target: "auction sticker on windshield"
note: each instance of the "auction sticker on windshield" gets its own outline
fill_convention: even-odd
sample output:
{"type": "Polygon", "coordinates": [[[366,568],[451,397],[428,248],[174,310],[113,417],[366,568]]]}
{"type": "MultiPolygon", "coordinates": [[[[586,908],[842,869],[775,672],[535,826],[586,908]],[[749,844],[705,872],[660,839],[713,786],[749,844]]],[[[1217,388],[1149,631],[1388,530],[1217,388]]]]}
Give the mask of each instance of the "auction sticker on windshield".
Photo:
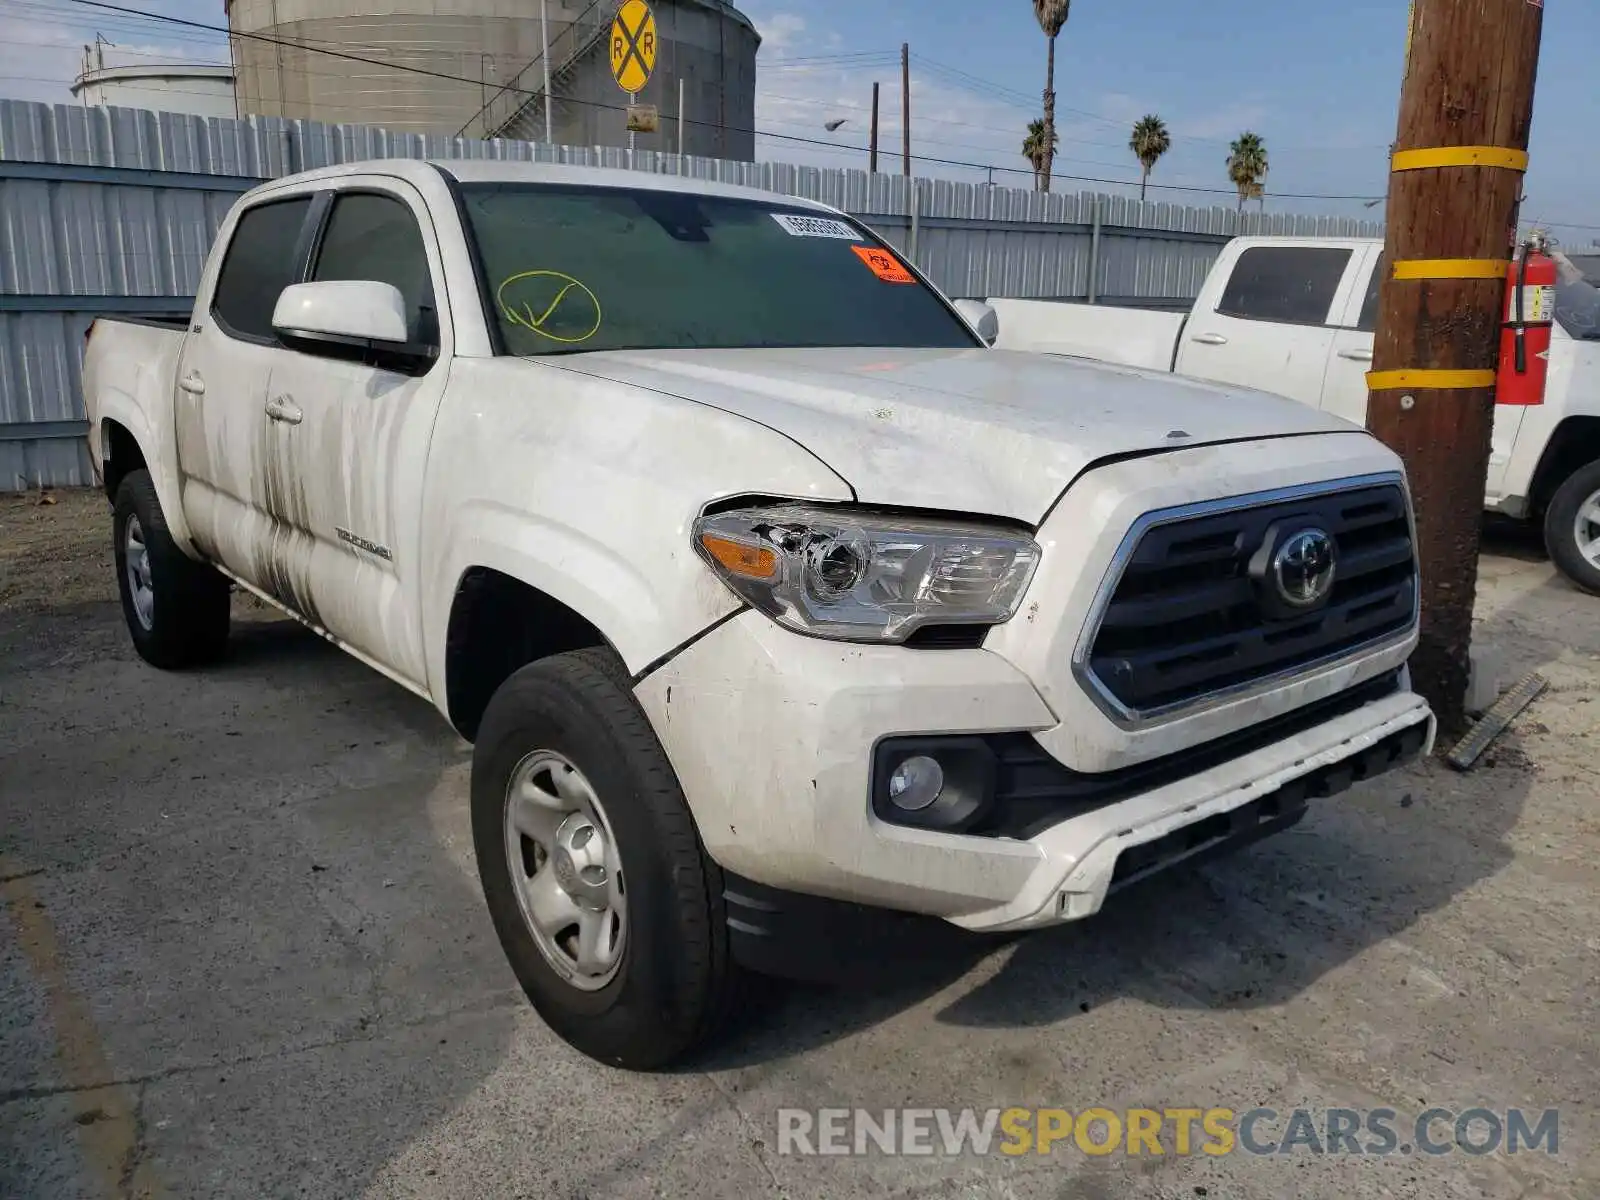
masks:
{"type": "Polygon", "coordinates": [[[917,281],[907,268],[891,253],[882,249],[857,245],[851,248],[881,281],[900,284],[912,284],[917,281]]]}
{"type": "Polygon", "coordinates": [[[772,218],[792,236],[829,238],[860,242],[863,236],[847,224],[838,220],[787,213],[771,213],[772,218]]]}

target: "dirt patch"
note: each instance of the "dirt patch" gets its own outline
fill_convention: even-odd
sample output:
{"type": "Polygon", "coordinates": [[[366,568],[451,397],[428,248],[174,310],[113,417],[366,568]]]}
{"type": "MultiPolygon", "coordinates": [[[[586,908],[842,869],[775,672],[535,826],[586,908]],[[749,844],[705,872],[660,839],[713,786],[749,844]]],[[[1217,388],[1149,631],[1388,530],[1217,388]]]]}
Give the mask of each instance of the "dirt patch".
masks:
{"type": "Polygon", "coordinates": [[[90,488],[0,495],[0,612],[66,607],[117,599],[113,561],[110,507],[103,494],[90,488]]]}
{"type": "MultiPolygon", "coordinates": [[[[112,539],[112,513],[108,502],[99,490],[80,488],[0,494],[0,616],[11,617],[43,611],[63,612],[98,603],[119,603],[112,539]]],[[[249,618],[277,615],[275,610],[246,591],[235,590],[234,616],[249,618]]]]}

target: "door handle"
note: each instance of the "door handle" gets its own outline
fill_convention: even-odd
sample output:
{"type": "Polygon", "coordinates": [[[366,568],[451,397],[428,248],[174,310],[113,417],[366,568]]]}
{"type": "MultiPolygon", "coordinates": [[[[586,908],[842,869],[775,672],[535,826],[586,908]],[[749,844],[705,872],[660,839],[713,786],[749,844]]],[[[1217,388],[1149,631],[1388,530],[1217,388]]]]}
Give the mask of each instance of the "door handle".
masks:
{"type": "Polygon", "coordinates": [[[1368,363],[1373,362],[1373,351],[1361,349],[1349,349],[1338,352],[1340,357],[1354,361],[1368,363]]]}
{"type": "Polygon", "coordinates": [[[278,396],[268,401],[265,410],[269,418],[274,421],[291,425],[299,425],[303,420],[303,411],[287,396],[278,396]]]}
{"type": "Polygon", "coordinates": [[[1226,336],[1215,333],[1201,333],[1192,335],[1191,340],[1200,344],[1215,346],[1225,345],[1229,342],[1226,336]]]}
{"type": "Polygon", "coordinates": [[[192,371],[180,381],[179,386],[186,393],[197,396],[204,396],[206,388],[202,378],[198,372],[192,371]]]}

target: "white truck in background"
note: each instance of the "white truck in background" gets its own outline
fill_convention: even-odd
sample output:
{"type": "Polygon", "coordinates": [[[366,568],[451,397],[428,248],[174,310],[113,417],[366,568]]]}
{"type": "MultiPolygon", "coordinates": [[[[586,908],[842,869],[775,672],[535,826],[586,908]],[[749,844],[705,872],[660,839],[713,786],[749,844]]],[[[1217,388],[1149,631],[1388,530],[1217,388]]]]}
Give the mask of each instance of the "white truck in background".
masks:
{"type": "MultiPolygon", "coordinates": [[[[1270,391],[1364,425],[1384,246],[1374,239],[1243,237],[1227,244],[1188,314],[1082,304],[996,299],[988,301],[999,316],[999,348],[1073,356],[1270,391]]],[[[1546,395],[1543,406],[1497,406],[1485,504],[1488,510],[1541,524],[1551,559],[1574,583],[1600,594],[1600,289],[1557,252],[1560,274],[1546,395]]]]}
{"type": "Polygon", "coordinates": [[[157,668],[195,667],[226,652],[233,585],[263,597],[432,704],[474,747],[470,803],[476,858],[490,915],[517,978],[552,1028],[589,1055],[634,1068],[660,1067],[726,1026],[741,968],[827,976],[829,959],[880,908],[982,931],[1022,931],[1090,916],[1120,887],[1177,863],[1289,827],[1318,801],[1428,750],[1435,722],[1406,673],[1419,621],[1413,519],[1400,459],[1362,429],[1259,392],[989,349],[983,311],[952,304],[853,219],[819,205],[701,181],[527,164],[405,161],[348,164],[269,183],[242,198],[218,231],[191,319],[167,324],[103,317],[89,331],[83,375],[93,460],[109,498],[122,607],[135,649],[157,668]]]}

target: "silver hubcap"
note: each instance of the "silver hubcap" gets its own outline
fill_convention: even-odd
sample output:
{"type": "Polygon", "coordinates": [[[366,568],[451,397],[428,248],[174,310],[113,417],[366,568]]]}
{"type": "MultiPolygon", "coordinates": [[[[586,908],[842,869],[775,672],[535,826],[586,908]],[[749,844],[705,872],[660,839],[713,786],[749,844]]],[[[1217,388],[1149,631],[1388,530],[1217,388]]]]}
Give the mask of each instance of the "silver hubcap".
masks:
{"type": "Polygon", "coordinates": [[[1600,570],[1600,490],[1589,496],[1580,507],[1575,520],[1574,536],[1580,555],[1593,567],[1600,570]]]}
{"type": "Polygon", "coordinates": [[[132,603],[136,617],[142,627],[149,632],[153,627],[153,587],[148,549],[145,543],[141,524],[137,516],[130,515],[126,523],[124,537],[125,567],[132,603]]]}
{"type": "Polygon", "coordinates": [[[584,991],[599,990],[611,981],[620,967],[626,932],[625,890],[615,839],[601,803],[586,777],[561,755],[552,751],[538,751],[525,757],[512,774],[505,803],[504,829],[508,863],[524,921],[541,952],[565,981],[584,991]]]}

